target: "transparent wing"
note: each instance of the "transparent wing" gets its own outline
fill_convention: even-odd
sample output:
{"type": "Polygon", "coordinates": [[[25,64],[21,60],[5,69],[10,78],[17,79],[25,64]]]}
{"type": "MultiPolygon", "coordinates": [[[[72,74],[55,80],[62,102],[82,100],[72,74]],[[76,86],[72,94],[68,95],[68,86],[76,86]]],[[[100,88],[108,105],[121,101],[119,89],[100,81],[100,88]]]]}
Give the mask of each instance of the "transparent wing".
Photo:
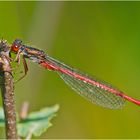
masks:
{"type": "MultiPolygon", "coordinates": [[[[67,84],[80,95],[93,103],[106,108],[115,109],[119,109],[123,107],[125,100],[125,99],[102,88],[92,84],[84,81],[77,78],[72,75],[68,75],[68,74],[57,71],[60,76],[66,83],[67,84]]],[[[85,74],[82,72],[78,70],[71,68],[68,66],[48,56],[46,56],[46,60],[53,64],[62,68],[66,70],[68,70],[75,74],[80,75],[94,81],[98,82],[107,86],[112,89],[114,89],[118,91],[119,93],[119,90],[113,87],[109,84],[106,82],[99,80],[96,78],[90,77],[85,74]]]]}

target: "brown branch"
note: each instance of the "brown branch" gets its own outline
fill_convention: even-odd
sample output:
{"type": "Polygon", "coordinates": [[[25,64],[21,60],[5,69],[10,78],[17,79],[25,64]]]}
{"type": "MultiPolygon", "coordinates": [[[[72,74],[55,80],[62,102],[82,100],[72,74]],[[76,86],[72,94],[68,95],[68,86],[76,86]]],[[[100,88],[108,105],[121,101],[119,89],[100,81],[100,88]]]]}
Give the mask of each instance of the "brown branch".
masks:
{"type": "Polygon", "coordinates": [[[9,49],[5,41],[1,41],[0,44],[0,67],[1,83],[1,88],[3,104],[4,111],[5,117],[5,121],[6,137],[8,139],[17,139],[16,121],[15,105],[14,100],[14,89],[13,78],[11,73],[11,69],[9,55],[9,49]]]}

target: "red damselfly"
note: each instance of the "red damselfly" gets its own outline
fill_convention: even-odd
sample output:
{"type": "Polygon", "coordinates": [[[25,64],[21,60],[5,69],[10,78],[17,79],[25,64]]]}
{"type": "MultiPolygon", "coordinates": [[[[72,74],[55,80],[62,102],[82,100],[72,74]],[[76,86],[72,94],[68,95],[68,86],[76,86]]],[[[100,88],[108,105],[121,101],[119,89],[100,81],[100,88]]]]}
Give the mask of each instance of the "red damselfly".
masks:
{"type": "Polygon", "coordinates": [[[109,108],[112,109],[118,109],[123,107],[125,100],[127,100],[135,104],[140,106],[140,101],[128,96],[118,89],[114,87],[106,82],[100,80],[93,77],[91,77],[84,73],[76,69],[72,68],[57,60],[45,54],[45,52],[41,50],[22,44],[22,41],[18,39],[16,39],[11,46],[11,52],[13,52],[17,54],[16,56],[16,60],[19,64],[21,55],[22,55],[22,58],[25,70],[25,74],[22,78],[27,74],[28,69],[25,58],[26,59],[27,58],[45,68],[49,70],[51,70],[57,72],[64,81],[73,89],[83,97],[94,103],[103,107],[109,108]]]}

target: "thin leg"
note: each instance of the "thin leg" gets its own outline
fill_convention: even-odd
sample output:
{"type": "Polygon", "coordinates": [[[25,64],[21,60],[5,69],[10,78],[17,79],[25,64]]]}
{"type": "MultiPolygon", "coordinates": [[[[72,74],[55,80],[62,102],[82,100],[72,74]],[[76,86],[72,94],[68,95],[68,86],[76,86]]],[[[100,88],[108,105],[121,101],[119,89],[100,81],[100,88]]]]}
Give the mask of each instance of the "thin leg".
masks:
{"type": "MultiPolygon", "coordinates": [[[[15,83],[19,81],[24,78],[27,74],[28,70],[28,67],[25,59],[23,55],[22,57],[22,61],[24,68],[24,75],[19,78],[19,79],[15,81],[15,83]]],[[[16,60],[20,59],[20,56],[19,58],[16,60]]],[[[20,61],[21,60],[19,60],[19,61],[20,61]]]]}
{"type": "Polygon", "coordinates": [[[20,63],[20,58],[21,54],[20,56],[21,52],[22,51],[18,51],[18,52],[14,61],[17,62],[18,62],[19,65],[20,63]]]}
{"type": "Polygon", "coordinates": [[[28,71],[28,67],[25,57],[23,55],[23,60],[22,58],[24,67],[25,77],[28,71]]]}
{"type": "MultiPolygon", "coordinates": [[[[18,52],[15,59],[11,61],[16,62],[17,62],[17,64],[14,69],[17,69],[19,66],[20,62],[20,58],[21,54],[20,56],[21,52],[22,51],[18,51],[18,52]]],[[[12,58],[11,57],[11,59],[12,59],[12,58]]]]}
{"type": "Polygon", "coordinates": [[[9,52],[9,56],[5,55],[5,56],[7,59],[8,61],[9,59],[9,62],[13,61],[12,57],[11,59],[11,54],[9,52]]]}

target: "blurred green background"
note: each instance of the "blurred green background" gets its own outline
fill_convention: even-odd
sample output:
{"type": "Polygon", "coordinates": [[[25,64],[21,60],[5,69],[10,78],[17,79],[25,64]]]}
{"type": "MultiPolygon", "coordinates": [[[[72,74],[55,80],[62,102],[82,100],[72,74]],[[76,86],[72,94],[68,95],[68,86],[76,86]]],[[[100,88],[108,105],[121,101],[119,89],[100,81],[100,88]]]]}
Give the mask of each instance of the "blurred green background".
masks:
{"type": "MultiPolygon", "coordinates": [[[[10,44],[16,38],[21,38],[24,42],[36,47],[44,50],[51,56],[70,65],[102,79],[111,83],[131,96],[140,99],[140,16],[140,2],[0,2],[0,36],[7,39],[10,44]]],[[[121,110],[110,110],[94,105],[80,97],[80,96],[73,91],[53,72],[48,71],[28,61],[29,65],[29,71],[27,77],[15,85],[16,101],[17,110],[19,110],[23,102],[28,100],[30,103],[30,111],[35,111],[46,106],[49,106],[57,103],[60,104],[60,110],[57,117],[53,121],[53,126],[43,135],[40,138],[104,138],[140,138],[140,107],[127,102],[125,107],[121,110]]],[[[4,134],[1,133],[2,138],[4,134]]]]}

